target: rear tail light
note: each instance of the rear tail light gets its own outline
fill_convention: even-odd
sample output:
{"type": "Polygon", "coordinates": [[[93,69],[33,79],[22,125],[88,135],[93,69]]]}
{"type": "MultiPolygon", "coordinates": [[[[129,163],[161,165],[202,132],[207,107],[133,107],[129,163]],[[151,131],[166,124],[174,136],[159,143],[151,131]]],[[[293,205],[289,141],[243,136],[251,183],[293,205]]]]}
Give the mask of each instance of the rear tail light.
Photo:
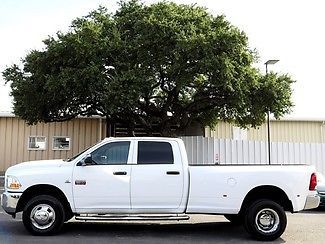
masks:
{"type": "Polygon", "coordinates": [[[316,173],[312,173],[312,174],[310,178],[310,182],[309,189],[310,191],[314,191],[316,189],[317,183],[317,178],[316,173]]]}

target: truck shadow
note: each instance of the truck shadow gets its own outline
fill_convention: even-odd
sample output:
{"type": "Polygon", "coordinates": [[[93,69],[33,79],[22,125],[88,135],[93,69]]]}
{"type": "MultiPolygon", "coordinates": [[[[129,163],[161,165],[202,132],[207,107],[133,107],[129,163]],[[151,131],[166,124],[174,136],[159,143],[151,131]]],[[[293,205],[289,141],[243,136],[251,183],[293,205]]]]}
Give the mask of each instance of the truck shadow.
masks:
{"type": "MultiPolygon", "coordinates": [[[[38,243],[42,242],[51,243],[115,243],[166,243],[170,242],[171,244],[182,243],[261,243],[253,240],[246,232],[243,227],[234,225],[227,221],[216,222],[212,221],[201,223],[181,222],[177,223],[171,222],[99,222],[93,222],[71,221],[64,224],[59,234],[54,236],[32,236],[26,231],[21,221],[21,217],[19,213],[16,220],[12,220],[10,216],[4,215],[0,217],[0,243],[38,243]]],[[[285,241],[281,238],[271,243],[284,243],[285,241]]]]}
{"type": "MultiPolygon", "coordinates": [[[[234,225],[229,222],[190,223],[171,224],[155,223],[119,223],[114,222],[108,223],[73,222],[69,222],[63,226],[61,234],[83,237],[95,237],[111,238],[115,236],[116,240],[134,243],[164,243],[168,242],[183,243],[214,243],[218,242],[227,243],[236,243],[240,241],[242,243],[256,243],[245,231],[243,227],[234,225]]],[[[286,242],[280,239],[272,243],[281,243],[286,242]]]]}

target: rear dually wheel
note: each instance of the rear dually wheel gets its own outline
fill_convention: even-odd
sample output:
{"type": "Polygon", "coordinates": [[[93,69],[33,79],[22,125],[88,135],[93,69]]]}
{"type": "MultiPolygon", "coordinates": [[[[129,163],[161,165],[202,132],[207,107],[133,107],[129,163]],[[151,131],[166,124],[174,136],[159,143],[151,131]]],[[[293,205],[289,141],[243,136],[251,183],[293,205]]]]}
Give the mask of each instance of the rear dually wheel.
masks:
{"type": "Polygon", "coordinates": [[[287,224],[287,220],[286,215],[284,209],[280,205],[273,201],[269,200],[259,200],[252,203],[248,209],[246,213],[244,222],[244,226],[248,233],[254,238],[258,240],[267,241],[272,241],[280,237],[284,231],[287,224]]]}

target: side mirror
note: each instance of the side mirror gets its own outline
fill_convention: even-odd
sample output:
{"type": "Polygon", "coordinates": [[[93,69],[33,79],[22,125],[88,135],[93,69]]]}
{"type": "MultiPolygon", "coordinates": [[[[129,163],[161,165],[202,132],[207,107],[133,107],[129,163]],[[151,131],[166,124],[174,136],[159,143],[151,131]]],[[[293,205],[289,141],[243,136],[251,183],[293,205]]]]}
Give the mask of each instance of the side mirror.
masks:
{"type": "Polygon", "coordinates": [[[92,165],[93,163],[92,157],[90,153],[89,155],[88,155],[82,160],[78,162],[77,166],[83,166],[92,165]]]}
{"type": "Polygon", "coordinates": [[[92,165],[93,163],[92,157],[89,153],[89,156],[88,154],[84,160],[83,160],[86,166],[87,165],[92,165]]]}

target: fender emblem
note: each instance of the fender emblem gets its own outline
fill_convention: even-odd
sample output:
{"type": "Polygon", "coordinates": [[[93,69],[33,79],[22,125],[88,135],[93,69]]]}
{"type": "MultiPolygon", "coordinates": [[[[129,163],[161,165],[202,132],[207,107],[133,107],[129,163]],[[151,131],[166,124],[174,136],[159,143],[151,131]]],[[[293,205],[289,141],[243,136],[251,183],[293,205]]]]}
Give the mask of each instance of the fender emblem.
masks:
{"type": "Polygon", "coordinates": [[[75,185],[86,185],[86,180],[75,180],[75,185]]]}

